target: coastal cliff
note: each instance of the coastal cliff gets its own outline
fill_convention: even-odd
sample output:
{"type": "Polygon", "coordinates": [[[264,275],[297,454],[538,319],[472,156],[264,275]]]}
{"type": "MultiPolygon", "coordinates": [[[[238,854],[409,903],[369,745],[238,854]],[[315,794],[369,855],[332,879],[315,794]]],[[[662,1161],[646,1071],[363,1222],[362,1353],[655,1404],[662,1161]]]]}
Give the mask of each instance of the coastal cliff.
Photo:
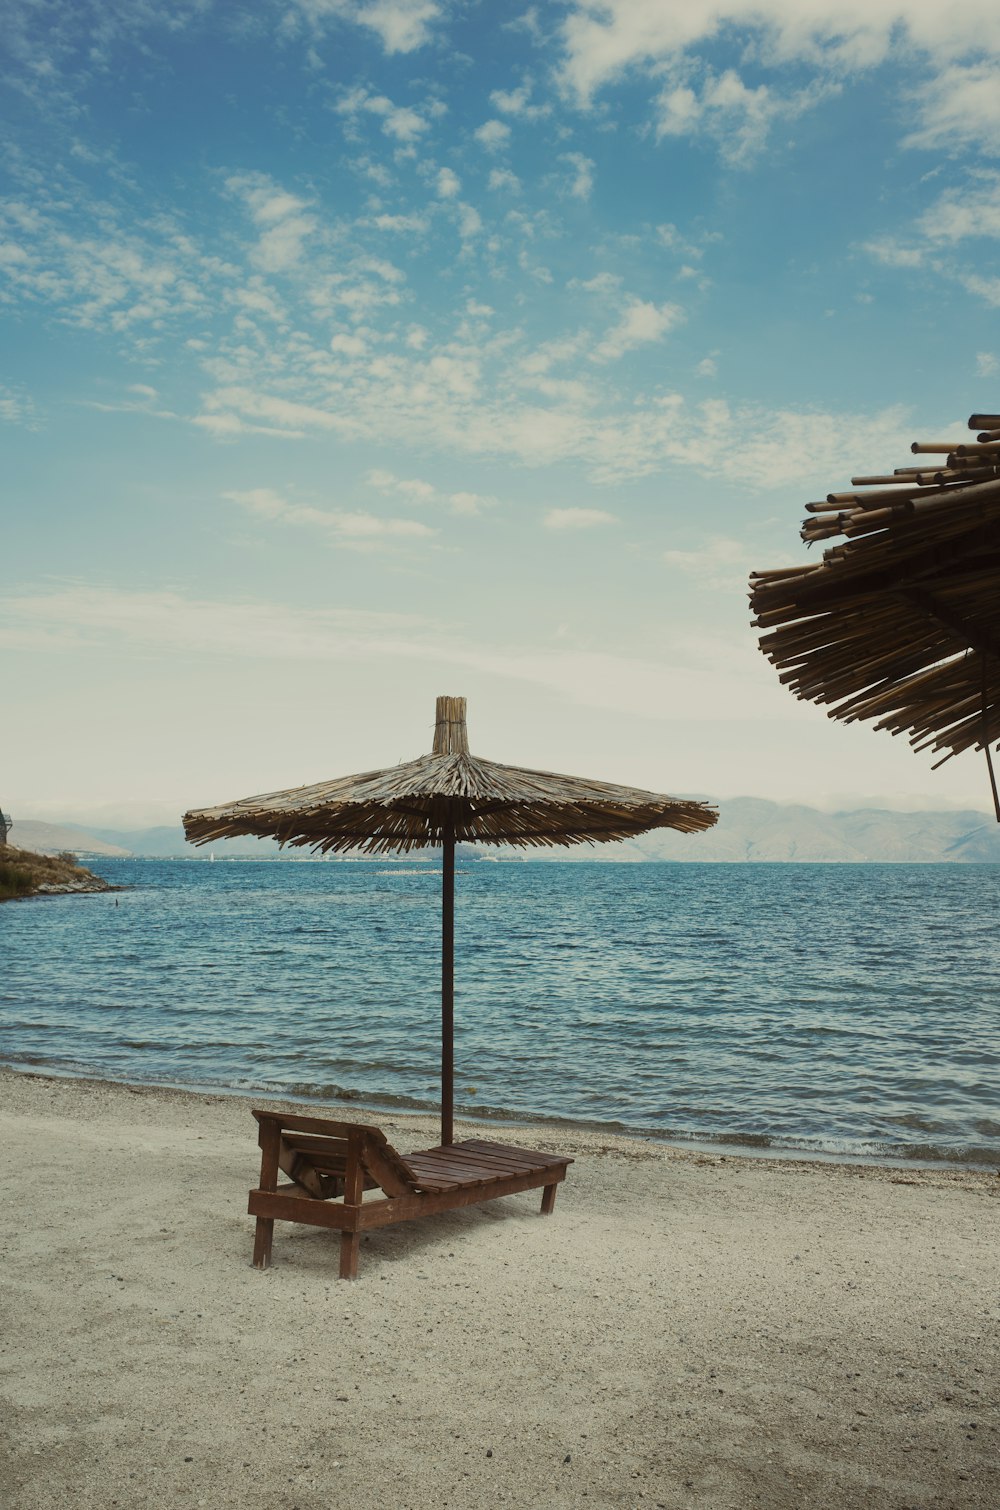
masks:
{"type": "Polygon", "coordinates": [[[94,893],[118,889],[78,864],[72,855],[46,856],[5,845],[0,848],[0,902],[37,896],[94,893]]]}

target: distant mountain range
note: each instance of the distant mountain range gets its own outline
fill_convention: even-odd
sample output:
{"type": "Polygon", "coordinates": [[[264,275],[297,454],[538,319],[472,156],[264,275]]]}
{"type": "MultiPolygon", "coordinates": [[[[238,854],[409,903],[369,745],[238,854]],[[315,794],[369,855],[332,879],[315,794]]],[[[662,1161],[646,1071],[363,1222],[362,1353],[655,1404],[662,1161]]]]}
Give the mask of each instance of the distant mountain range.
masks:
{"type": "MultiPolygon", "coordinates": [[[[991,816],[977,811],[898,812],[873,808],[831,813],[800,805],[787,805],[756,798],[739,798],[719,803],[720,819],[716,829],[690,837],[665,828],[616,844],[525,851],[467,847],[464,859],[481,858],[651,862],[864,863],[1000,863],[1000,827],[991,816]]],[[[10,842],[39,853],[72,852],[86,856],[126,856],[204,860],[211,852],[221,859],[309,859],[308,850],[280,850],[274,841],[249,838],[219,841],[198,850],[186,842],[180,825],[126,831],[15,820],[10,842]]]]}

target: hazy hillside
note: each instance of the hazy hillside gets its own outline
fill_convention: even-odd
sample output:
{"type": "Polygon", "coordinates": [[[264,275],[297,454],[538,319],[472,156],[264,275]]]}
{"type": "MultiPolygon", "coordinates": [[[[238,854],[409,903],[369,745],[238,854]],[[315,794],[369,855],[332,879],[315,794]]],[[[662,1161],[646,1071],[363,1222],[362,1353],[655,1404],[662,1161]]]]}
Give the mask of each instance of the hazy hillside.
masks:
{"type": "Polygon", "coordinates": [[[11,830],[9,843],[23,850],[42,855],[55,855],[67,853],[124,857],[133,852],[129,845],[108,840],[85,830],[74,824],[54,824],[40,821],[16,819],[11,830]]]}
{"type": "Polygon", "coordinates": [[[89,830],[111,845],[121,845],[134,855],[149,858],[172,858],[205,859],[212,850],[220,855],[274,859],[282,857],[275,841],[250,837],[214,842],[202,848],[187,844],[182,825],[162,826],[130,831],[99,828],[89,830]]]}
{"type": "Polygon", "coordinates": [[[706,833],[690,836],[660,829],[618,845],[597,847],[589,852],[594,860],[622,859],[717,862],[886,863],[1000,862],[1000,827],[991,816],[975,811],[920,812],[912,813],[867,809],[830,814],[806,806],[777,804],[763,799],[741,798],[720,803],[719,825],[706,833]]]}
{"type": "MultiPolygon", "coordinates": [[[[617,844],[533,851],[500,850],[503,859],[610,861],[877,863],[1000,863],[1000,827],[990,815],[975,811],[908,812],[868,809],[831,813],[800,805],[784,805],[757,798],[739,798],[720,803],[719,825],[705,834],[687,836],[663,829],[617,844]]],[[[200,849],[186,843],[181,825],[124,831],[24,821],[17,823],[11,837],[24,848],[45,854],[69,850],[77,853],[205,860],[211,852],[219,858],[308,859],[309,850],[280,850],[274,841],[248,838],[214,842],[200,849]]],[[[464,859],[494,855],[499,852],[481,847],[469,850],[464,859]]]]}

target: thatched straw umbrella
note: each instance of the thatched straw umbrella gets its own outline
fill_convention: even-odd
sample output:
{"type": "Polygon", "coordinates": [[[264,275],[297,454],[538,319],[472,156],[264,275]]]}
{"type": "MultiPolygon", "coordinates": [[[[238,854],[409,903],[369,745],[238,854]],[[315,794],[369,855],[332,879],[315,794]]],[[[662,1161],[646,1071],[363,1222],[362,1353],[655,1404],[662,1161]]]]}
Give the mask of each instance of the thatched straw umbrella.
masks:
{"type": "Polygon", "coordinates": [[[437,700],[433,753],[396,767],[246,799],[188,813],[183,819],[187,838],[198,844],[241,834],[277,838],[282,845],[309,846],[320,852],[357,851],[374,854],[434,846],[443,850],[442,927],[442,1144],[453,1143],[453,1016],[454,876],[456,843],[470,842],[527,847],[588,843],[626,838],[659,826],[691,833],[711,827],[718,813],[708,805],[600,782],[507,766],[477,758],[468,751],[464,698],[442,697],[437,700]]]}
{"type": "Polygon", "coordinates": [[[919,462],[886,475],[854,477],[851,492],[830,493],[825,501],[808,504],[801,535],[808,543],[843,534],[844,542],[827,550],[818,564],[752,573],[750,597],[755,625],[765,631],[759,646],[797,697],[827,705],[830,716],[846,721],[875,720],[876,728],[907,734],[914,748],[944,752],[938,764],[971,747],[985,751],[998,822],[1000,806],[989,747],[1000,738],[1000,415],[975,414],[968,420],[976,441],[915,442],[910,449],[919,462]]]}

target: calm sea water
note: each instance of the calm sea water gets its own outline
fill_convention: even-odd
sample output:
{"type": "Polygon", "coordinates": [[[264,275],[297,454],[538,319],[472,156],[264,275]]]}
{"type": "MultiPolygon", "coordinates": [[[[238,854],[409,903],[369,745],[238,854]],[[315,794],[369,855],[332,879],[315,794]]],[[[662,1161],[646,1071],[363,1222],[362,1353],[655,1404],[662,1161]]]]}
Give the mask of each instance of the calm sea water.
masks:
{"type": "MultiPolygon", "coordinates": [[[[459,868],[456,937],[456,1104],[479,1117],[548,1117],[611,1125],[662,1137],[849,1154],[1000,1163],[1000,866],[659,865],[477,862],[459,868]]],[[[419,1107],[436,1105],[439,1044],[439,872],[425,864],[105,861],[92,867],[128,890],[115,894],[9,903],[0,909],[0,1058],[8,1064],[139,1081],[250,1089],[339,1101],[419,1107]]]]}

